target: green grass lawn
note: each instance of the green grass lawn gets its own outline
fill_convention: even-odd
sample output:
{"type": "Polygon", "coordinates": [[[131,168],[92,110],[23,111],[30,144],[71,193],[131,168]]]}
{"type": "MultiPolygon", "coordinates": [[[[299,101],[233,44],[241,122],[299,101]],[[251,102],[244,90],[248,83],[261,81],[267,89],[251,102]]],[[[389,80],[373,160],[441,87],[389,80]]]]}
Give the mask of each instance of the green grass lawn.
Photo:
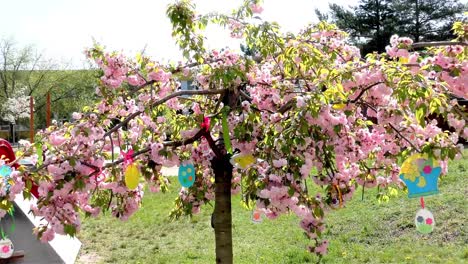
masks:
{"type": "MultiPolygon", "coordinates": [[[[419,199],[409,199],[402,191],[387,203],[378,203],[375,190],[365,190],[365,200],[360,199],[360,190],[346,208],[331,212],[326,221],[331,228],[325,235],[330,242],[329,253],[323,260],[324,263],[468,263],[467,207],[468,181],[468,151],[465,150],[465,160],[452,161],[449,166],[449,175],[439,181],[440,194],[425,198],[427,208],[434,214],[436,225],[434,232],[428,235],[421,235],[415,230],[414,219],[416,211],[420,208],[419,199]]],[[[179,187],[174,183],[168,194],[146,192],[142,208],[126,222],[122,222],[109,216],[102,216],[96,219],[84,219],[82,229],[79,237],[83,243],[79,263],[214,263],[214,233],[210,225],[211,206],[205,206],[200,214],[193,218],[170,222],[168,216],[179,187]]],[[[312,263],[318,260],[305,250],[307,240],[298,225],[298,219],[292,215],[283,216],[276,220],[265,220],[260,224],[253,224],[250,219],[251,212],[241,208],[240,199],[237,195],[233,200],[233,229],[234,263],[312,263]]]]}

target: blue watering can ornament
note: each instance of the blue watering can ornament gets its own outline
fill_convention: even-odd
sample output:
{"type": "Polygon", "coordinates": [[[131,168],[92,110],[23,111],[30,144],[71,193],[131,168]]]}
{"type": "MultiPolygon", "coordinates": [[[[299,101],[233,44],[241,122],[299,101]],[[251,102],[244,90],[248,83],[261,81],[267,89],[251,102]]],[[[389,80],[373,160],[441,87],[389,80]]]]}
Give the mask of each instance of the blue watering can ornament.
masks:
{"type": "Polygon", "coordinates": [[[425,154],[414,154],[404,161],[401,167],[399,178],[404,182],[408,189],[408,197],[413,198],[420,197],[421,208],[417,213],[415,219],[415,224],[417,231],[423,234],[428,234],[432,232],[435,225],[435,221],[432,213],[425,208],[424,200],[424,196],[432,195],[439,193],[438,186],[438,180],[441,173],[441,168],[439,162],[429,157],[425,154]]]}

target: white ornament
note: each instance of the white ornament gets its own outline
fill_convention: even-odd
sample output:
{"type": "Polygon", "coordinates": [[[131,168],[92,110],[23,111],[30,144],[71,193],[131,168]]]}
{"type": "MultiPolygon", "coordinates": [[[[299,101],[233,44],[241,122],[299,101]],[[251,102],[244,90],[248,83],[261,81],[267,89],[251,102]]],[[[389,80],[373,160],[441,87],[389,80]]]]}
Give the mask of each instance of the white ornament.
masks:
{"type": "Polygon", "coordinates": [[[415,223],[417,231],[423,234],[427,234],[432,232],[435,226],[435,222],[433,214],[429,211],[425,209],[420,209],[417,213],[415,219],[415,223]]]}
{"type": "Polygon", "coordinates": [[[13,244],[10,239],[6,238],[0,240],[0,258],[4,259],[8,258],[12,256],[14,252],[14,248],[13,244]]]}

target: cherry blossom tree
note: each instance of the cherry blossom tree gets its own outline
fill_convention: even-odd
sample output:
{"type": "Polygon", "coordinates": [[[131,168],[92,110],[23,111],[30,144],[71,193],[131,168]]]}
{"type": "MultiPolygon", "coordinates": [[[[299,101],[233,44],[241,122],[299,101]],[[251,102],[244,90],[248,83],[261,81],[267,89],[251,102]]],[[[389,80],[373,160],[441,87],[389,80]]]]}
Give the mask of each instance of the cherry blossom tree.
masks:
{"type": "Polygon", "coordinates": [[[213,224],[216,241],[216,263],[233,263],[232,245],[231,194],[240,193],[245,206],[259,210],[270,220],[290,211],[298,216],[301,227],[311,242],[307,249],[320,256],[327,253],[328,241],[321,239],[325,226],[324,215],[332,209],[343,207],[352,197],[357,187],[379,187],[383,192],[392,186],[402,186],[398,177],[401,160],[413,153],[424,153],[438,159],[446,171],[447,159],[460,156],[459,136],[468,138],[467,117],[452,95],[468,99],[467,23],[458,22],[453,27],[458,38],[451,42],[413,43],[409,38],[393,36],[386,53],[361,56],[357,48],[347,44],[347,35],[333,25],[322,23],[307,26],[297,34],[282,33],[278,24],[262,21],[257,18],[263,10],[260,2],[247,0],[229,15],[219,14],[196,15],[194,6],[188,1],[180,1],[168,7],[167,14],[173,24],[173,35],[187,60],[174,65],[164,65],[140,55],[133,59],[116,52],[108,52],[98,45],[88,50],[87,54],[102,70],[96,93],[102,98],[100,102],[73,115],[75,122],[59,127],[50,127],[38,134],[34,146],[36,166],[33,170],[20,169],[12,173],[12,188],[1,193],[1,210],[8,210],[15,195],[21,192],[27,197],[33,184],[38,185],[39,199],[31,211],[49,223],[34,230],[43,242],[53,239],[54,233],[74,235],[80,230],[80,212],[93,217],[108,209],[119,219],[126,220],[140,207],[145,182],[153,192],[166,191],[169,180],[161,174],[161,167],[193,164],[195,169],[194,185],[181,188],[172,214],[174,218],[198,213],[203,205],[214,201],[213,224]],[[230,29],[232,37],[241,39],[255,53],[254,57],[238,54],[230,50],[207,50],[204,44],[203,30],[208,23],[215,23],[230,29]],[[448,121],[453,130],[444,132],[429,116],[435,114],[448,121]],[[179,78],[193,79],[199,90],[180,90],[179,78]],[[309,192],[308,184],[320,186],[322,191],[318,193],[309,192]],[[238,162],[230,162],[234,154],[238,162]],[[122,152],[115,153],[117,146],[122,152]]]}
{"type": "Polygon", "coordinates": [[[30,118],[30,97],[26,93],[26,87],[20,87],[15,90],[11,96],[11,97],[7,98],[5,102],[0,110],[1,115],[4,120],[9,122],[14,125],[20,119],[30,118]]]}

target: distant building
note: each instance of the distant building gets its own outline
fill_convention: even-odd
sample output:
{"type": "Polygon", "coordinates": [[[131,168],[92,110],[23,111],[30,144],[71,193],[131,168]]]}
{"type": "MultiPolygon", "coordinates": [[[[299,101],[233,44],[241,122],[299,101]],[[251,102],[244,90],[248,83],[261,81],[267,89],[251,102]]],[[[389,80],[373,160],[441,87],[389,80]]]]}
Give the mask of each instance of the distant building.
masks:
{"type": "Polygon", "coordinates": [[[29,137],[29,127],[25,125],[21,124],[12,124],[8,122],[4,121],[0,121],[0,138],[1,138],[5,139],[14,144],[18,142],[21,139],[28,139],[29,137]]]}
{"type": "Polygon", "coordinates": [[[184,81],[180,81],[181,85],[181,90],[198,90],[198,88],[195,83],[191,80],[182,80],[184,81]]]}

